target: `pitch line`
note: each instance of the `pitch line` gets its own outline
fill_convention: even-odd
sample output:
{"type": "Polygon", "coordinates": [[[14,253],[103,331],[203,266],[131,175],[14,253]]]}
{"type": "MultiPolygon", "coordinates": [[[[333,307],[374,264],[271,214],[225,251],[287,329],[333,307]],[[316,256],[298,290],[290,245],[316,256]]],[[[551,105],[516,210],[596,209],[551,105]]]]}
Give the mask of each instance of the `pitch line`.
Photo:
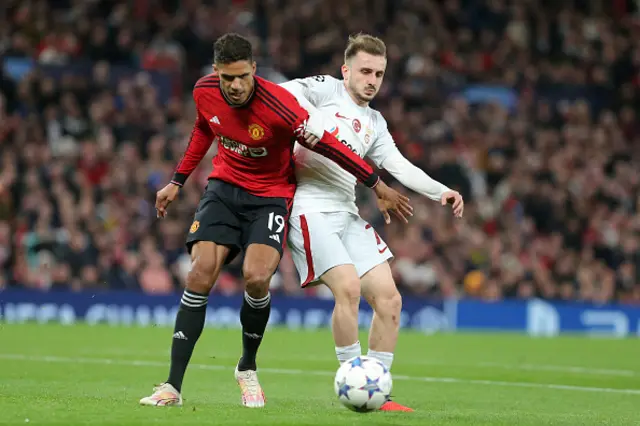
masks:
{"type": "MultiPolygon", "coordinates": [[[[634,395],[640,395],[640,389],[607,388],[543,383],[501,381],[442,377],[429,377],[398,375],[393,374],[393,379],[417,382],[442,383],[510,387],[573,391],[580,392],[603,393],[634,395]]],[[[0,354],[0,359],[9,360],[54,363],[83,364],[106,365],[168,368],[168,362],[137,360],[124,360],[103,358],[70,357],[48,356],[35,356],[20,354],[0,354]]],[[[294,375],[303,374],[330,377],[335,374],[327,371],[313,370],[266,368],[260,368],[260,373],[269,373],[294,375]]],[[[199,364],[190,364],[190,368],[218,371],[231,369],[227,366],[199,364]]]]}
{"type": "MultiPolygon", "coordinates": [[[[472,368],[497,369],[520,371],[533,371],[567,373],[585,375],[608,376],[631,377],[640,376],[640,371],[625,369],[598,368],[594,367],[570,365],[559,365],[530,363],[516,364],[511,364],[495,362],[452,362],[436,360],[421,360],[405,359],[401,362],[403,365],[420,366],[428,365],[433,366],[455,367],[472,368]]],[[[94,356],[92,355],[113,356],[131,356],[135,357],[146,356],[158,357],[158,351],[107,350],[98,352],[93,350],[79,352],[83,355],[94,356]]],[[[314,356],[305,356],[305,360],[310,361],[327,361],[328,357],[314,356]]],[[[218,355],[215,358],[222,359],[235,359],[237,356],[218,355]]],[[[296,360],[296,357],[284,357],[278,356],[277,360],[296,360]]],[[[164,357],[170,355],[170,350],[167,350],[167,354],[161,355],[164,357]]],[[[263,355],[262,359],[266,359],[263,355]]]]}

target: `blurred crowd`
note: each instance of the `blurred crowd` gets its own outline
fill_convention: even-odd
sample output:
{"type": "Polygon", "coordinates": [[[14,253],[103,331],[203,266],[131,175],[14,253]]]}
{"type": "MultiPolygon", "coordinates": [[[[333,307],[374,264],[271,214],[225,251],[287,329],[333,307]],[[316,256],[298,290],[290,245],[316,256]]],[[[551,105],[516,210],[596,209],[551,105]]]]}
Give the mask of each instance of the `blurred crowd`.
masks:
{"type": "MultiPolygon", "coordinates": [[[[156,191],[166,183],[186,145],[194,118],[191,86],[210,67],[213,40],[226,31],[237,31],[252,38],[261,74],[279,80],[317,74],[338,75],[347,34],[362,31],[381,36],[388,45],[388,71],[380,94],[373,106],[383,113],[402,152],[430,175],[462,193],[466,201],[465,218],[457,220],[441,205],[412,194],[416,214],[408,226],[397,223],[384,227],[369,191],[359,189],[361,213],[373,224],[395,253],[394,274],[402,293],[423,296],[467,296],[490,300],[539,297],[547,299],[640,303],[640,38],[638,3],[631,0],[576,0],[559,2],[540,0],[238,0],[216,1],[194,0],[4,0],[0,10],[0,57],[5,65],[0,73],[0,287],[19,286],[42,289],[136,289],[151,293],[172,293],[182,287],[190,263],[183,242],[208,174],[214,147],[187,184],[165,220],[157,221],[153,205],[156,191]],[[161,90],[152,75],[168,76],[169,90],[161,90]],[[8,67],[8,63],[31,64],[23,73],[8,67]],[[78,64],[87,64],[85,72],[67,71],[78,64]],[[134,72],[115,75],[123,68],[134,72]]],[[[325,297],[323,287],[302,291],[288,252],[271,284],[274,292],[325,297]]],[[[239,259],[223,273],[214,291],[228,294],[241,291],[239,259]]]]}

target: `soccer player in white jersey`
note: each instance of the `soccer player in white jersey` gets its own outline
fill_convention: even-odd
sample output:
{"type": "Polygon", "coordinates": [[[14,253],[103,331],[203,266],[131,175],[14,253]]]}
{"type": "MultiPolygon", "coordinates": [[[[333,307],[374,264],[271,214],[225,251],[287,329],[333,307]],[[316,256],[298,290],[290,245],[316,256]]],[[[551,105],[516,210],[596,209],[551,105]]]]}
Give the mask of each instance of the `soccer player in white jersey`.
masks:
{"type": "MultiPolygon", "coordinates": [[[[371,226],[359,216],[355,200],[355,179],[332,162],[297,144],[295,148],[297,187],[290,219],[289,244],[296,267],[301,277],[303,287],[319,283],[327,284],[336,299],[331,324],[339,363],[362,354],[358,336],[358,315],[360,296],[364,296],[373,309],[374,314],[369,334],[368,355],[379,359],[390,370],[398,335],[402,301],[393,279],[388,260],[393,257],[385,243],[371,226]]],[[[401,183],[412,190],[444,205],[450,204],[456,217],[462,217],[464,205],[461,195],[431,178],[420,169],[411,164],[398,150],[381,114],[368,106],[379,90],[386,70],[386,47],[383,41],[370,35],[359,34],[350,38],[345,53],[345,62],[341,69],[343,81],[329,76],[318,76],[294,80],[281,84],[297,97],[303,108],[320,110],[326,120],[327,129],[360,156],[370,158],[379,167],[387,170],[401,183]]],[[[387,411],[412,411],[411,409],[389,400],[381,409],[387,411]]],[[[384,206],[380,206],[388,224],[390,217],[384,206]]]]}

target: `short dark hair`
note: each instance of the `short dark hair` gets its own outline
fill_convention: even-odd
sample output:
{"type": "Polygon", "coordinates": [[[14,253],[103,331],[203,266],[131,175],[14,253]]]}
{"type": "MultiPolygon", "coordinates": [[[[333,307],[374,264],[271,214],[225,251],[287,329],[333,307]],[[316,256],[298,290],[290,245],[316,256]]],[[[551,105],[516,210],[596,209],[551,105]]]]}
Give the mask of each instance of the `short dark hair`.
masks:
{"type": "Polygon", "coordinates": [[[382,56],[386,58],[386,45],[381,39],[369,34],[359,33],[349,37],[348,43],[344,55],[345,63],[362,51],[375,56],[382,56]]]}
{"type": "Polygon", "coordinates": [[[242,36],[236,33],[226,33],[217,39],[214,44],[214,63],[219,64],[227,64],[242,60],[252,61],[252,46],[249,40],[242,36]]]}

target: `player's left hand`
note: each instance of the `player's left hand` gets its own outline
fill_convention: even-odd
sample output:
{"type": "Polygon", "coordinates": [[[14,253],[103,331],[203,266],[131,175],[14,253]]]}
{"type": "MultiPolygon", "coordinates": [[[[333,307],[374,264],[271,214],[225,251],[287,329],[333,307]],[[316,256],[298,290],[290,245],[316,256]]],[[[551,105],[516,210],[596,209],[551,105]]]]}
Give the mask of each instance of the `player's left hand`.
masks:
{"type": "Polygon", "coordinates": [[[464,204],[463,198],[462,198],[461,194],[456,191],[447,191],[442,194],[441,201],[442,207],[448,204],[452,205],[453,213],[455,217],[460,218],[463,216],[464,204]]]}
{"type": "Polygon", "coordinates": [[[413,208],[409,202],[409,198],[405,196],[388,186],[382,181],[379,182],[374,189],[378,198],[378,207],[384,217],[386,225],[391,222],[389,211],[393,212],[395,216],[407,223],[408,223],[407,217],[413,216],[413,208]]]}

